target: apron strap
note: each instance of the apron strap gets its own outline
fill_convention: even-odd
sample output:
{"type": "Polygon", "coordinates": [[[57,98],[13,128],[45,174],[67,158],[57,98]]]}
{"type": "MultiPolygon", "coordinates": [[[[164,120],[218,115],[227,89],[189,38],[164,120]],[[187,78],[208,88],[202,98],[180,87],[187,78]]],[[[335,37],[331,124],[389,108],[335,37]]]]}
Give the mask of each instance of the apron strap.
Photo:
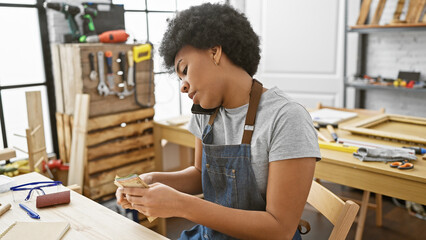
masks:
{"type": "Polygon", "coordinates": [[[260,82],[253,78],[253,82],[250,94],[250,99],[244,127],[244,131],[242,140],[242,144],[250,144],[252,136],[254,129],[255,122],[257,110],[263,90],[263,86],[260,82]]]}
{"type": "MultiPolygon", "coordinates": [[[[252,136],[254,129],[256,114],[257,110],[263,90],[263,86],[260,82],[255,79],[253,79],[252,87],[251,88],[249,104],[244,127],[244,131],[242,140],[242,144],[250,144],[252,136]]],[[[211,125],[212,126],[215,119],[219,110],[219,108],[217,108],[214,113],[210,116],[209,121],[209,125],[211,125]]]]}
{"type": "Polygon", "coordinates": [[[210,116],[208,124],[212,126],[215,119],[219,110],[219,107],[217,107],[214,113],[211,115],[210,116]]]}

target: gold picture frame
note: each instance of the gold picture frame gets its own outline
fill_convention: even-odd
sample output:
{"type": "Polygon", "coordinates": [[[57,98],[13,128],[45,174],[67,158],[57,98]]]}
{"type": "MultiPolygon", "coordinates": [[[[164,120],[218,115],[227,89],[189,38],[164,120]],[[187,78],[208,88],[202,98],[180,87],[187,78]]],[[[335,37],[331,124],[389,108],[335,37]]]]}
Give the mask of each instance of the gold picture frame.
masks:
{"type": "Polygon", "coordinates": [[[369,136],[379,137],[387,139],[393,139],[416,144],[426,145],[426,118],[407,116],[398,115],[392,114],[382,114],[364,120],[359,122],[354,125],[348,126],[342,126],[338,128],[354,133],[369,136]]]}

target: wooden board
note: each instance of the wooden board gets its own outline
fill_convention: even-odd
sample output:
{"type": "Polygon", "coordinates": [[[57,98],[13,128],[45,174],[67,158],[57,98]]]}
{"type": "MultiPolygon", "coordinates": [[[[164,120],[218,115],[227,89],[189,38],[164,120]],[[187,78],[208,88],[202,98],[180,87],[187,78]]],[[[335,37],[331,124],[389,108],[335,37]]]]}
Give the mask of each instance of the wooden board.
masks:
{"type": "Polygon", "coordinates": [[[397,140],[402,141],[409,143],[416,143],[423,146],[426,146],[426,118],[413,117],[387,114],[377,116],[367,119],[352,126],[341,126],[340,128],[349,132],[358,134],[384,138],[397,140]]]}
{"type": "Polygon", "coordinates": [[[380,0],[377,6],[373,17],[371,22],[369,23],[372,25],[378,25],[382,14],[386,3],[386,0],[380,0]]]}
{"type": "Polygon", "coordinates": [[[410,0],[409,6],[408,9],[406,16],[406,22],[409,23],[415,23],[419,22],[421,13],[422,13],[426,2],[425,0],[410,0]]]}
{"type": "Polygon", "coordinates": [[[70,166],[68,178],[68,185],[76,184],[83,187],[85,163],[87,159],[86,156],[87,149],[86,148],[86,137],[88,116],[89,110],[89,106],[90,96],[86,94],[78,94],[76,100],[76,106],[78,106],[75,111],[74,115],[75,119],[73,127],[73,134],[71,146],[70,162],[70,166]]]}
{"type": "Polygon", "coordinates": [[[363,0],[361,7],[359,16],[357,21],[357,25],[364,25],[368,16],[370,9],[370,7],[372,0],[363,0]]]}
{"type": "Polygon", "coordinates": [[[35,164],[41,159],[46,161],[48,160],[47,156],[44,131],[43,114],[41,98],[41,91],[33,91],[31,92],[26,92],[26,99],[28,119],[28,123],[29,127],[26,131],[27,135],[27,139],[28,153],[30,171],[34,171],[35,164]]]}
{"type": "Polygon", "coordinates": [[[403,22],[400,19],[401,14],[405,3],[405,0],[398,0],[398,2],[393,15],[393,19],[392,19],[390,24],[397,24],[403,22]]]}

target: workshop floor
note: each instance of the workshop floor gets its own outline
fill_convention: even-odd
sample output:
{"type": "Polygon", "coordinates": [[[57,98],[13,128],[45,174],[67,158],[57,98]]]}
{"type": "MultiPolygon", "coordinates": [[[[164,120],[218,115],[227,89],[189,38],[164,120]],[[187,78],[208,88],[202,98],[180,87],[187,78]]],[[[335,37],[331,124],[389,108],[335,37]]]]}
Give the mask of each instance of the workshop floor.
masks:
{"type": "MultiPolygon", "coordinates": [[[[369,209],[367,213],[367,218],[363,234],[363,239],[388,240],[409,240],[426,239],[426,221],[417,218],[408,214],[407,210],[396,206],[389,197],[383,197],[383,227],[375,227],[375,210],[369,209]]],[[[310,223],[311,227],[311,231],[306,235],[301,237],[305,240],[316,240],[327,239],[332,229],[332,224],[314,209],[310,206],[306,206],[302,218],[310,223]]],[[[171,218],[167,220],[167,237],[171,239],[177,239],[180,235],[181,231],[192,227],[195,223],[179,218],[171,218]]],[[[329,189],[342,196],[358,199],[362,199],[362,191],[331,183],[325,182],[324,185],[329,189]]],[[[354,223],[348,235],[347,239],[355,239],[356,223],[354,223]]],[[[374,198],[373,196],[370,202],[373,202],[374,198]]]]}

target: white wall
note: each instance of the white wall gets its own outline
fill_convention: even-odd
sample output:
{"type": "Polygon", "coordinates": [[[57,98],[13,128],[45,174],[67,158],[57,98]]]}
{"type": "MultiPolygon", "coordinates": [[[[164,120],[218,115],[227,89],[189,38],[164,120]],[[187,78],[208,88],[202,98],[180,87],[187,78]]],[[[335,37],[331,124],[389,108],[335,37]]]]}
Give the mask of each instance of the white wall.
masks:
{"type": "Polygon", "coordinates": [[[258,72],[255,77],[259,79],[267,87],[277,86],[307,107],[314,107],[318,101],[326,105],[341,106],[343,101],[343,33],[344,1],[334,0],[317,1],[313,0],[301,0],[297,1],[285,0],[251,0],[245,2],[245,12],[255,31],[261,37],[262,58],[258,72]]]}

